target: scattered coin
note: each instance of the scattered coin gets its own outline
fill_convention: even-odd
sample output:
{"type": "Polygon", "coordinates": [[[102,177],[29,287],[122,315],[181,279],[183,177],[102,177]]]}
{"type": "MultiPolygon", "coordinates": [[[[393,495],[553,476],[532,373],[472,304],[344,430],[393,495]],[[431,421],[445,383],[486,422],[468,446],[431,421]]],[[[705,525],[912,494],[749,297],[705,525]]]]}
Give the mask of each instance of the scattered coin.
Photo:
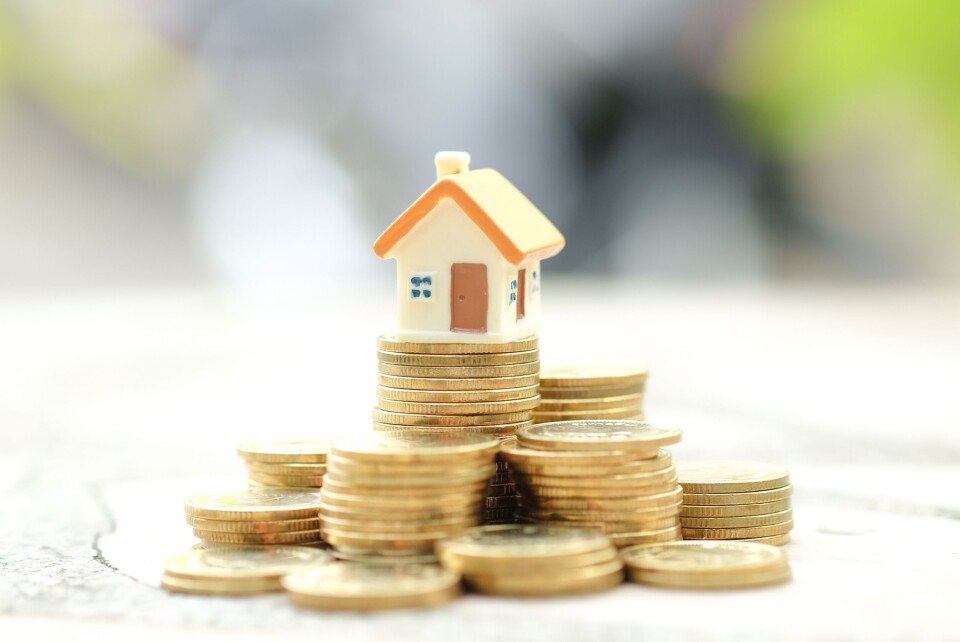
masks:
{"type": "Polygon", "coordinates": [[[281,577],[295,570],[329,563],[332,559],[329,553],[320,549],[296,546],[273,546],[255,547],[229,546],[195,550],[171,556],[164,562],[164,573],[161,582],[164,587],[172,591],[207,594],[246,594],[282,590],[281,577]]]}
{"type": "Polygon", "coordinates": [[[436,565],[405,564],[401,565],[382,565],[342,562],[288,575],[281,581],[294,603],[304,607],[325,610],[369,611],[405,608],[427,608],[447,603],[460,595],[460,576],[436,565]]]}
{"type": "Polygon", "coordinates": [[[734,588],[783,582],[790,578],[789,564],[785,554],[776,547],[757,543],[733,541],[711,542],[686,541],[662,544],[637,546],[623,549],[621,553],[631,579],[638,582],[681,588],[734,588]]]}

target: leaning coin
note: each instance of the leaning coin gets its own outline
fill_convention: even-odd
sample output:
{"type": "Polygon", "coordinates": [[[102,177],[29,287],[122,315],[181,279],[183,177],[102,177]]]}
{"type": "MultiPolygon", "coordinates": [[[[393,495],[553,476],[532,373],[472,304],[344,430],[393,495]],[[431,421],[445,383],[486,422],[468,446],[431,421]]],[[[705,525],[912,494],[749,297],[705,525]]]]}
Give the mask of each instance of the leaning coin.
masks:
{"type": "Polygon", "coordinates": [[[793,493],[793,485],[789,485],[779,488],[757,491],[728,493],[683,493],[684,504],[697,505],[727,505],[761,503],[774,502],[790,498],[793,493]]]}
{"type": "Polygon", "coordinates": [[[332,447],[332,453],[347,459],[362,461],[427,461],[446,460],[451,461],[466,458],[488,458],[492,460],[499,447],[499,442],[496,438],[474,433],[433,432],[423,430],[392,433],[378,433],[337,440],[332,447]]]}
{"type": "Polygon", "coordinates": [[[659,427],[646,422],[623,420],[584,420],[537,424],[519,430],[517,436],[519,444],[532,448],[547,450],[638,450],[650,453],[651,458],[657,456],[662,446],[678,443],[682,437],[682,431],[678,428],[659,427]]]}
{"type": "Polygon", "coordinates": [[[233,533],[218,531],[206,531],[194,528],[193,532],[195,536],[205,542],[221,544],[242,544],[246,545],[265,544],[275,545],[292,544],[306,544],[319,542],[321,538],[319,530],[281,532],[275,533],[233,533]]]}
{"type": "Polygon", "coordinates": [[[408,564],[388,566],[344,562],[287,575],[283,580],[283,584],[294,603],[305,607],[326,610],[355,610],[364,611],[403,608],[420,608],[436,606],[456,598],[460,593],[460,576],[436,565],[424,565],[408,564]]]}
{"type": "Polygon", "coordinates": [[[267,578],[278,578],[290,572],[306,566],[322,564],[332,561],[330,554],[320,549],[300,546],[259,546],[255,547],[229,546],[189,551],[168,557],[164,563],[164,570],[167,574],[186,578],[203,579],[236,580],[267,578]]]}
{"type": "Polygon", "coordinates": [[[793,520],[788,521],[777,524],[744,528],[683,528],[683,535],[685,539],[736,539],[762,537],[780,535],[787,533],[793,528],[793,520]]]}
{"type": "Polygon", "coordinates": [[[195,528],[202,530],[245,533],[286,532],[304,530],[316,530],[320,528],[320,518],[270,521],[236,521],[199,518],[187,516],[186,522],[195,528]]]}
{"type": "Polygon", "coordinates": [[[544,467],[556,465],[569,466],[592,466],[625,465],[650,460],[656,461],[656,467],[661,467],[661,458],[666,451],[659,450],[650,454],[648,459],[641,458],[646,454],[613,447],[604,451],[577,451],[541,450],[524,446],[515,439],[507,439],[501,445],[501,454],[511,463],[529,463],[544,467]]]}
{"type": "Polygon", "coordinates": [[[730,493],[766,490],[783,487],[789,483],[789,472],[785,467],[758,462],[740,461],[696,461],[678,463],[677,468],[681,484],[687,493],[730,493]]]}
{"type": "Polygon", "coordinates": [[[261,521],[312,518],[316,516],[319,506],[319,493],[278,489],[260,488],[228,493],[198,494],[185,499],[185,510],[188,515],[209,519],[219,519],[239,521],[261,521]]]}
{"type": "Polygon", "coordinates": [[[290,463],[294,462],[307,463],[323,463],[328,452],[330,444],[328,440],[317,440],[283,441],[274,442],[255,440],[249,440],[241,443],[238,447],[238,453],[245,459],[268,463],[290,463]]]}

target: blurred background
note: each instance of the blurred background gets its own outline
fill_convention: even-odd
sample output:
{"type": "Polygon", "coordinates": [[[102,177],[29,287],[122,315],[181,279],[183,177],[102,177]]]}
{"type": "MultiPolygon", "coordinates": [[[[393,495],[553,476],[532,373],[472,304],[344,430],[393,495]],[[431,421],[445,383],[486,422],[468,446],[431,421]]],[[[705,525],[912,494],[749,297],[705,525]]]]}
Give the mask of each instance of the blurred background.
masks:
{"type": "Polygon", "coordinates": [[[340,290],[351,286],[346,279],[329,279],[331,268],[391,282],[392,267],[375,258],[369,245],[434,179],[433,154],[442,149],[468,150],[476,167],[496,167],[532,199],[568,236],[568,248],[548,265],[551,273],[611,274],[655,280],[777,282],[957,282],[960,268],[960,4],[946,0],[911,3],[889,0],[550,2],[355,2],[328,0],[0,0],[0,291],[13,292],[219,284],[340,290]]]}

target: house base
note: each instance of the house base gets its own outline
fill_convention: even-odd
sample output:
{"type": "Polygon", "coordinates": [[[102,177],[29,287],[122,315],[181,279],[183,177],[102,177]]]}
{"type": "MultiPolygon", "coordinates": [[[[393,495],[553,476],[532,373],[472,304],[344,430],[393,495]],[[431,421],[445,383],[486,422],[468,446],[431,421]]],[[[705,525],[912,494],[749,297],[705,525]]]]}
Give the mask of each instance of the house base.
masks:
{"type": "Polygon", "coordinates": [[[393,333],[397,340],[402,342],[421,343],[460,343],[491,344],[508,343],[539,334],[539,323],[527,323],[505,332],[496,332],[476,333],[468,332],[408,330],[398,329],[393,333]]]}

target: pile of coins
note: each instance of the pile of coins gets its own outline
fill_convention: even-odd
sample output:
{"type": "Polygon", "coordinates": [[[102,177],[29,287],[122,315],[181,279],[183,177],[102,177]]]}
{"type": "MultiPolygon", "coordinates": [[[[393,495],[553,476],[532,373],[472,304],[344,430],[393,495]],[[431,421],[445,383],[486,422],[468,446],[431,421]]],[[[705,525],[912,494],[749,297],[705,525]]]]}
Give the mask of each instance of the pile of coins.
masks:
{"type": "Polygon", "coordinates": [[[470,588],[481,593],[516,596],[549,596],[593,592],[611,588],[623,582],[623,567],[616,549],[607,536],[583,528],[517,524],[479,527],[438,543],[437,552],[443,566],[462,574],[465,582],[470,588]]]}
{"type": "Polygon", "coordinates": [[[638,546],[625,549],[621,552],[630,579],[637,582],[665,587],[696,589],[716,589],[739,588],[770,585],[788,581],[792,574],[786,554],[774,546],[752,542],[726,542],[684,541],[670,543],[638,546]]]}
{"type": "Polygon", "coordinates": [[[315,492],[276,488],[254,488],[234,493],[219,493],[194,495],[186,499],[184,505],[187,522],[204,545],[267,545],[290,544],[316,544],[321,542],[320,521],[319,517],[320,495],[315,492]]]}
{"type": "Polygon", "coordinates": [[[648,374],[647,370],[613,366],[579,366],[542,370],[540,381],[540,403],[534,414],[534,420],[538,423],[587,419],[643,419],[644,391],[648,374]]]}
{"type": "MultiPolygon", "coordinates": [[[[501,438],[512,437],[517,429],[531,424],[532,414],[539,402],[538,389],[540,367],[537,337],[501,344],[399,342],[388,336],[380,336],[378,343],[379,378],[378,405],[373,411],[374,429],[393,432],[427,428],[438,431],[483,433],[501,438]]],[[[506,464],[501,462],[497,477],[492,480],[485,517],[488,523],[510,521],[515,507],[515,490],[506,472],[506,464]]]]}
{"type": "Polygon", "coordinates": [[[435,564],[411,564],[382,566],[342,562],[333,565],[316,567],[293,573],[283,579],[283,585],[294,604],[309,608],[323,610],[374,611],[407,608],[424,608],[438,606],[457,598],[461,593],[460,575],[446,570],[435,564]]]}
{"type": "Polygon", "coordinates": [[[436,541],[482,523],[485,501],[490,480],[496,472],[495,459],[499,445],[499,439],[483,434],[410,431],[399,433],[378,433],[335,441],[328,459],[328,470],[321,493],[320,512],[324,540],[334,547],[336,556],[345,560],[364,561],[389,556],[392,560],[411,562],[430,561],[436,541]]]}
{"type": "Polygon", "coordinates": [[[173,592],[220,595],[244,595],[282,591],[281,577],[302,568],[321,566],[333,561],[330,554],[320,549],[301,546],[223,546],[190,551],[169,557],[164,564],[164,572],[160,579],[162,587],[173,592]]]}
{"type": "Polygon", "coordinates": [[[323,477],[326,471],[326,457],[329,450],[329,442],[325,440],[279,442],[245,441],[238,446],[238,453],[247,466],[250,487],[320,488],[323,483],[323,477]]]}
{"type": "Polygon", "coordinates": [[[745,540],[776,545],[787,544],[793,525],[791,499],[793,488],[790,482],[788,469],[778,466],[756,462],[703,461],[678,464],[679,479],[683,489],[683,505],[681,509],[681,524],[684,539],[705,540],[745,540]]]}
{"type": "Polygon", "coordinates": [[[624,420],[585,420],[538,424],[518,430],[516,441],[506,443],[501,447],[519,491],[518,519],[522,522],[577,525],[592,528],[608,535],[617,546],[678,540],[681,534],[679,518],[682,495],[671,455],[660,447],[680,442],[682,435],[681,429],[657,427],[645,422],[624,420]]]}

